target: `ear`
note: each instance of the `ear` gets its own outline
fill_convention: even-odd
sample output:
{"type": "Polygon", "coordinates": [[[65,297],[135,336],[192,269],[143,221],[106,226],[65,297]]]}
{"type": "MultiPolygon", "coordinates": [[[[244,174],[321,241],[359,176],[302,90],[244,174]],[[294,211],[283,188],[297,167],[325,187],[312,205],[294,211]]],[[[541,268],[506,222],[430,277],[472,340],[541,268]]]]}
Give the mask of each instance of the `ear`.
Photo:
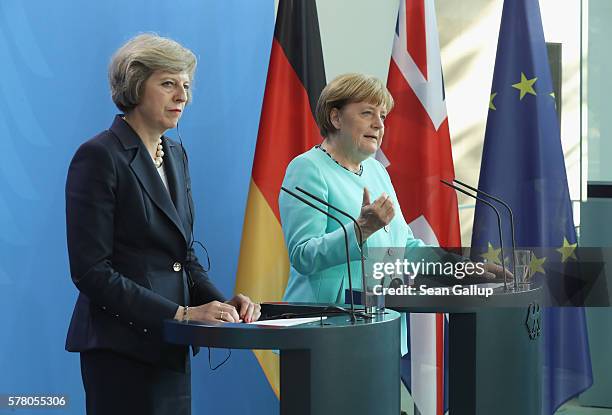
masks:
{"type": "Polygon", "coordinates": [[[336,130],[339,130],[341,125],[340,116],[341,118],[340,110],[337,108],[332,108],[330,112],[330,114],[329,118],[332,125],[333,125],[336,130]]]}

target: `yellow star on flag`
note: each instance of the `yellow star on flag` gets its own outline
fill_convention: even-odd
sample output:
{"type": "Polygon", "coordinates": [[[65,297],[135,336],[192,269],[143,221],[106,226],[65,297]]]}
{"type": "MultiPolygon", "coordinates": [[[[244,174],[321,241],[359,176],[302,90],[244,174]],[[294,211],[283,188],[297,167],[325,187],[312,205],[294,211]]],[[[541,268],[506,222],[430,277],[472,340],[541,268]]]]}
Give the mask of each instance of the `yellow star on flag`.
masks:
{"type": "Polygon", "coordinates": [[[577,246],[577,243],[571,244],[567,240],[564,236],[563,245],[559,248],[556,250],[561,253],[562,257],[562,262],[566,262],[569,258],[576,259],[575,252],[574,252],[577,246]]]}
{"type": "Polygon", "coordinates": [[[487,253],[481,254],[481,257],[490,262],[501,265],[500,256],[501,249],[494,249],[493,245],[489,242],[488,243],[487,253]]]}
{"type": "Polygon", "coordinates": [[[556,99],[555,93],[553,92],[552,92],[548,95],[550,96],[554,99],[556,99]]]}
{"type": "Polygon", "coordinates": [[[530,278],[534,275],[539,272],[543,274],[545,274],[545,270],[542,266],[545,261],[546,261],[546,257],[539,258],[534,254],[533,253],[529,267],[529,276],[530,278]]]}
{"type": "Polygon", "coordinates": [[[520,91],[520,100],[522,100],[527,93],[531,94],[535,96],[537,94],[533,88],[534,83],[537,81],[537,77],[531,79],[527,79],[524,73],[521,71],[521,82],[511,85],[520,91]]]}
{"type": "Polygon", "coordinates": [[[494,110],[496,110],[496,108],[493,101],[495,97],[497,94],[495,91],[493,94],[492,92],[490,96],[489,109],[494,110]]]}

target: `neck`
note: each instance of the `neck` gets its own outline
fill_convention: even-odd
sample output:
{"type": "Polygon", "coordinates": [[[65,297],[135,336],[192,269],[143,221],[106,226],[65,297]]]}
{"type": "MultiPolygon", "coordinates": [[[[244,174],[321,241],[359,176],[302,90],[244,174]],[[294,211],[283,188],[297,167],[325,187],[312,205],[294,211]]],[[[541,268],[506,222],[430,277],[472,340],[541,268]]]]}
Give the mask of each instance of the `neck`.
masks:
{"type": "Polygon", "coordinates": [[[346,168],[352,171],[359,171],[361,163],[364,159],[349,148],[346,148],[341,145],[341,141],[337,139],[331,139],[327,136],[321,145],[335,160],[346,168]]]}
{"type": "Polygon", "coordinates": [[[136,111],[132,111],[123,117],[123,118],[132,128],[137,134],[147,149],[152,158],[154,159],[156,154],[158,142],[163,134],[163,132],[151,129],[139,115],[136,111]]]}

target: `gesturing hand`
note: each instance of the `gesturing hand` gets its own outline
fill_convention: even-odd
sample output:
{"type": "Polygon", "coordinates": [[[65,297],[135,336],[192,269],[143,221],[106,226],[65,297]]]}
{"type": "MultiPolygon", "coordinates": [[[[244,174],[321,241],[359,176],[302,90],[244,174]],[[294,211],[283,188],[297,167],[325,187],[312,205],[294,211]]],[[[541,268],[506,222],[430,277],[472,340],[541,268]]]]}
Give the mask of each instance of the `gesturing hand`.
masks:
{"type": "Polygon", "coordinates": [[[370,195],[368,189],[364,188],[361,211],[357,221],[362,230],[363,236],[363,241],[365,241],[369,236],[390,223],[394,216],[394,206],[390,197],[386,193],[382,193],[381,196],[372,203],[370,201],[370,195]]]}

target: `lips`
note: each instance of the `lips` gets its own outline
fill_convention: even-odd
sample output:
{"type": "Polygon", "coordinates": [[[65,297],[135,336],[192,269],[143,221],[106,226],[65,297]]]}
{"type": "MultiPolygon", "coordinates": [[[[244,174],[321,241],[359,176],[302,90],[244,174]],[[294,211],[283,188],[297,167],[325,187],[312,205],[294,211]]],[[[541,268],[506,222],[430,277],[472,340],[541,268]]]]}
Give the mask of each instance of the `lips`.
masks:
{"type": "Polygon", "coordinates": [[[376,141],[378,140],[378,137],[374,135],[364,135],[365,138],[372,139],[376,141]]]}
{"type": "Polygon", "coordinates": [[[181,113],[183,111],[180,109],[170,109],[169,111],[177,113],[181,113]]]}

